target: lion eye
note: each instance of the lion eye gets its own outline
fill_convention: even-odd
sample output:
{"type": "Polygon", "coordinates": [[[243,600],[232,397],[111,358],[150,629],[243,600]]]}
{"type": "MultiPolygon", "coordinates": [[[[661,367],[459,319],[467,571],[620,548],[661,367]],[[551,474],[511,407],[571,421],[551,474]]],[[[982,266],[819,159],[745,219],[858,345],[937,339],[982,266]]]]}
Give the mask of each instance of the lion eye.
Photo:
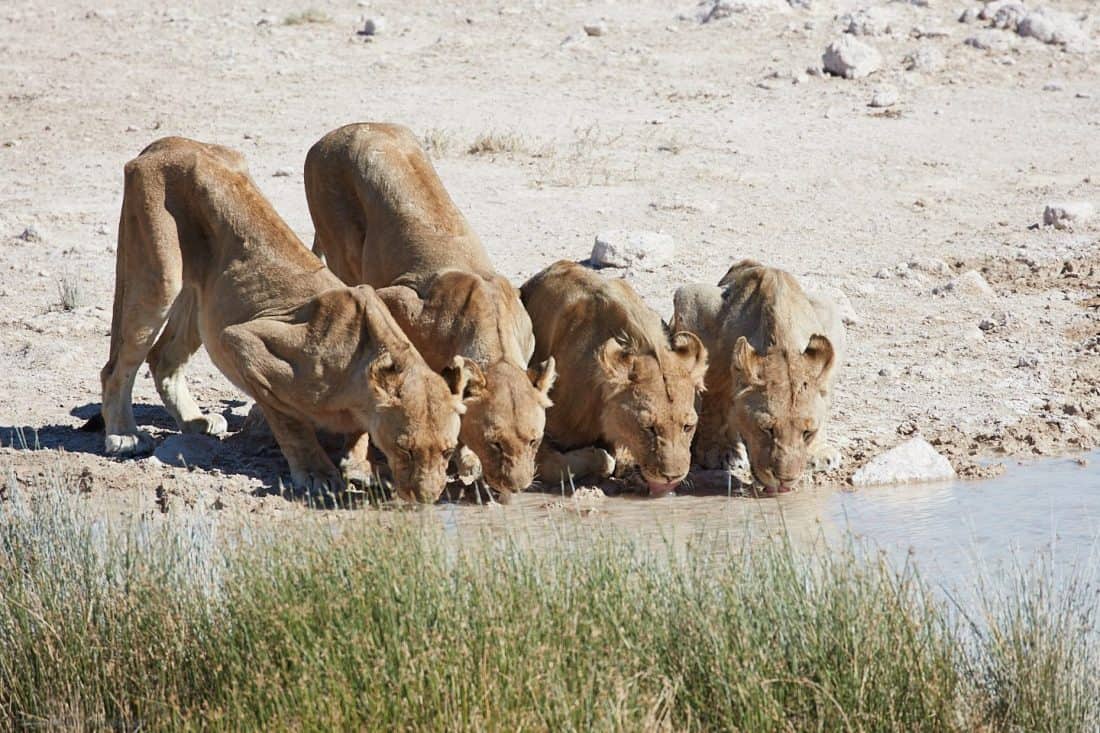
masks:
{"type": "Polygon", "coordinates": [[[491,446],[495,452],[502,454],[504,452],[503,447],[500,442],[491,442],[491,446]]]}
{"type": "Polygon", "coordinates": [[[683,427],[684,432],[686,433],[690,433],[696,428],[695,424],[685,424],[683,427]]]}
{"type": "Polygon", "coordinates": [[[761,428],[762,432],[771,437],[774,438],[774,428],[770,426],[761,428]]]}
{"type": "Polygon", "coordinates": [[[450,460],[454,452],[454,448],[450,449],[443,450],[443,458],[448,461],[450,460]]]}
{"type": "Polygon", "coordinates": [[[529,441],[529,447],[533,449],[537,448],[539,444],[539,439],[536,438],[529,441]]]}
{"type": "Polygon", "coordinates": [[[816,430],[808,430],[803,432],[803,437],[805,442],[808,443],[812,441],[816,434],[816,430]]]}

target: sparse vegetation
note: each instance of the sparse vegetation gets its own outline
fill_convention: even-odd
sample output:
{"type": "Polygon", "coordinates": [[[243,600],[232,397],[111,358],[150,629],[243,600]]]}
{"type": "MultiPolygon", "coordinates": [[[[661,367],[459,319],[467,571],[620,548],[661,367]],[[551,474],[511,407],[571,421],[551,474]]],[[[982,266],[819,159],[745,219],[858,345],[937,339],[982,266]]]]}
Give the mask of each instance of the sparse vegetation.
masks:
{"type": "Polygon", "coordinates": [[[284,18],[284,25],[292,26],[310,24],[321,24],[331,22],[331,17],[325,12],[319,9],[312,7],[296,13],[291,13],[284,18]]]}
{"type": "Polygon", "coordinates": [[[596,186],[638,180],[638,161],[636,157],[625,165],[617,161],[616,150],[625,137],[625,132],[607,133],[596,123],[574,129],[574,140],[556,156],[542,156],[546,158],[539,167],[537,183],[541,185],[566,186],[596,186]]]}
{"type": "Polygon", "coordinates": [[[29,498],[12,482],[0,512],[0,722],[3,728],[487,730],[1089,730],[1100,724],[1100,689],[1094,632],[1095,599],[1077,588],[1065,605],[1052,601],[1052,582],[1025,578],[976,625],[962,624],[909,567],[896,571],[878,556],[849,547],[810,555],[771,540],[744,548],[719,535],[702,537],[685,552],[654,552],[633,541],[582,525],[564,524],[547,546],[498,535],[467,543],[445,534],[432,512],[362,511],[342,522],[320,515],[289,525],[229,531],[207,513],[156,512],[131,524],[111,524],[91,503],[50,490],[29,498]]]}
{"type": "Polygon", "coordinates": [[[422,135],[421,141],[426,151],[433,157],[442,157],[449,153],[453,146],[454,141],[453,136],[449,131],[441,128],[429,128],[422,135]]]}
{"type": "Polygon", "coordinates": [[[61,279],[58,284],[58,299],[57,309],[64,311],[72,311],[80,307],[84,304],[84,294],[78,281],[72,277],[66,276],[61,279]]]}
{"type": "Polygon", "coordinates": [[[491,131],[480,134],[467,149],[467,153],[473,155],[507,153],[512,154],[524,151],[526,147],[522,138],[518,134],[495,131],[491,131]]]}

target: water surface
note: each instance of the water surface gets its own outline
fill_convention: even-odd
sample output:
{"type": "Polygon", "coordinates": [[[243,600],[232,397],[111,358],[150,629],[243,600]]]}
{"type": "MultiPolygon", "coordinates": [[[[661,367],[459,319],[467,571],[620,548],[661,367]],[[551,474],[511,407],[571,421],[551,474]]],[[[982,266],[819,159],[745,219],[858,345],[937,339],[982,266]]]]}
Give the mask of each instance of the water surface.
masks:
{"type": "Polygon", "coordinates": [[[986,480],[870,487],[849,491],[812,487],[771,499],[718,495],[679,495],[654,500],[627,495],[595,500],[526,492],[507,507],[480,507],[448,503],[434,508],[446,528],[457,535],[483,535],[483,529],[506,529],[535,544],[542,538],[566,535],[576,526],[605,526],[642,542],[696,551],[710,538],[714,548],[728,547],[725,536],[746,544],[783,533],[795,543],[827,551],[819,542],[823,537],[839,540],[850,533],[871,548],[879,548],[899,563],[914,557],[926,580],[945,587],[966,586],[977,576],[992,578],[1016,568],[1028,568],[1040,559],[1065,576],[1084,569],[1093,573],[1100,564],[1100,452],[1078,459],[1066,458],[1012,464],[1002,476],[986,480]]]}

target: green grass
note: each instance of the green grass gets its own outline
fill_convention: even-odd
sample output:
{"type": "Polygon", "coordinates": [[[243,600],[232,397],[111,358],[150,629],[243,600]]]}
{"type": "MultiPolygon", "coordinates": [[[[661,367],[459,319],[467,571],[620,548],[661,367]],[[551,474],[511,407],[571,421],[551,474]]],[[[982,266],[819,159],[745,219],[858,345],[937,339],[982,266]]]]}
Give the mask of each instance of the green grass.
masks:
{"type": "Polygon", "coordinates": [[[1052,598],[1051,584],[1026,580],[989,601],[973,626],[942,605],[909,568],[893,569],[877,554],[850,547],[810,553],[770,540],[743,547],[715,533],[704,552],[658,552],[609,531],[563,524],[555,539],[538,542],[487,534],[458,543],[426,512],[299,513],[293,522],[236,528],[216,514],[175,513],[110,524],[94,501],[45,490],[31,498],[11,485],[0,508],[0,728],[486,730],[961,730],[1089,730],[1100,724],[1093,601],[1081,587],[1052,598]]]}

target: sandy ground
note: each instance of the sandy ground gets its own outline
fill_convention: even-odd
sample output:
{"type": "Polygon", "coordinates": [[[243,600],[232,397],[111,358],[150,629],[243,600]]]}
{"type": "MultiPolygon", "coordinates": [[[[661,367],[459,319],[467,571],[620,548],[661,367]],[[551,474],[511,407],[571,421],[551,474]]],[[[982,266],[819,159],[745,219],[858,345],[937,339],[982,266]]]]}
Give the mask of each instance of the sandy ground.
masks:
{"type": "MultiPolygon", "coordinates": [[[[831,431],[845,449],[846,468],[821,480],[843,483],[852,468],[916,431],[938,445],[964,473],[974,473],[974,458],[1075,452],[1094,446],[1100,429],[1100,218],[1062,230],[1037,225],[1049,200],[1100,200],[1100,51],[1072,52],[1003,30],[986,32],[1000,47],[984,51],[963,42],[981,27],[956,21],[965,5],[878,3],[892,32],[860,37],[884,56],[881,70],[859,81],[807,73],[859,3],[814,0],[808,10],[765,0],[728,18],[700,24],[691,2],[472,2],[459,9],[435,2],[191,2],[163,11],[146,2],[48,3],[13,0],[0,7],[0,448],[0,467],[26,485],[56,475],[99,494],[174,492],[255,513],[287,503],[267,493],[283,466],[277,452],[239,435],[201,440],[189,471],[147,460],[118,462],[101,456],[101,437],[74,430],[99,407],[98,372],[106,358],[123,165],[153,139],[174,133],[235,147],[245,153],[256,181],[305,243],[313,238],[300,175],[305,152],[322,134],[343,123],[366,120],[402,121],[426,138],[446,185],[482,236],[499,269],[518,283],[557,258],[587,258],[596,231],[617,228],[662,231],[676,238],[677,262],[653,271],[603,271],[630,279],[653,307],[668,316],[674,288],[689,281],[715,282],[734,260],[747,256],[788,269],[812,286],[838,288],[855,312],[831,431]],[[994,292],[945,287],[969,268],[981,271],[994,292]],[[906,70],[905,56],[921,48],[945,60],[938,70],[906,70]],[[387,18],[384,31],[370,40],[356,34],[365,15],[387,18]],[[867,106],[876,88],[896,88],[900,100],[888,109],[867,106]],[[582,26],[603,19],[607,34],[587,38],[582,26]],[[474,141],[488,134],[493,151],[470,153],[474,141]],[[318,22],[286,23],[311,7],[318,22]]],[[[190,372],[199,403],[227,413],[237,429],[248,403],[200,354],[190,372]]],[[[173,433],[147,374],[135,389],[139,420],[164,435],[173,433]]],[[[1081,15],[1091,10],[1086,0],[1067,0],[1056,7],[1081,15]]],[[[1095,19],[1084,19],[1094,49],[1100,46],[1095,19]]]]}

